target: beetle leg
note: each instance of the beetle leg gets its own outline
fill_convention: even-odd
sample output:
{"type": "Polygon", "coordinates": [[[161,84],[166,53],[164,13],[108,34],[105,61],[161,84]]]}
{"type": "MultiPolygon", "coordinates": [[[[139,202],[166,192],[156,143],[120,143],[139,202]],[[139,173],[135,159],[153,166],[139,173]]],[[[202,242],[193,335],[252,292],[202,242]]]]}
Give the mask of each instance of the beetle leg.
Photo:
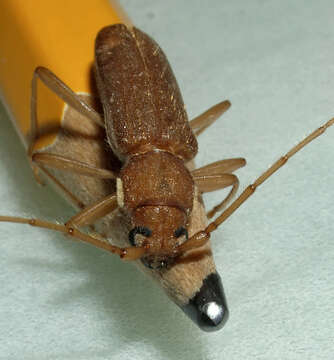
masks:
{"type": "Polygon", "coordinates": [[[190,125],[196,136],[200,135],[201,133],[213,123],[226,111],[227,111],[231,104],[228,100],[219,103],[210,108],[192,120],[190,121],[190,125]]]}
{"type": "Polygon", "coordinates": [[[18,217],[0,216],[0,222],[11,222],[25,224],[60,232],[66,235],[68,235],[83,242],[88,243],[94,246],[117,255],[121,258],[125,260],[136,260],[143,256],[147,250],[146,248],[142,247],[127,247],[123,248],[110,244],[107,239],[100,237],[93,236],[82,232],[79,230],[68,225],[59,224],[46,221],[38,219],[33,219],[18,217]]]}
{"type": "Polygon", "coordinates": [[[227,209],[206,227],[204,231],[199,231],[177,248],[177,252],[183,253],[189,250],[203,246],[210,238],[210,233],[214,231],[228,218],[253,194],[257,188],[261,185],[277,171],[286,164],[289,159],[308,144],[321,135],[331,126],[334,125],[334,118],[332,118],[310,134],[303,140],[293,147],[284,155],[280,158],[257,178],[254,183],[249,185],[245,189],[230,205],[227,209]]]}
{"type": "Polygon", "coordinates": [[[66,157],[60,155],[49,153],[34,153],[31,157],[32,164],[36,163],[38,165],[45,165],[52,168],[59,169],[65,171],[70,171],[70,172],[87,176],[94,177],[102,179],[115,179],[116,175],[111,171],[107,169],[97,168],[83,162],[66,157]]]}
{"type": "Polygon", "coordinates": [[[195,170],[192,173],[195,182],[200,192],[204,193],[214,191],[228,187],[232,186],[231,190],[225,199],[224,199],[217,205],[207,213],[208,218],[212,218],[218,211],[225,207],[227,203],[231,200],[236,193],[239,185],[239,181],[237,177],[231,173],[241,167],[245,166],[246,160],[242,158],[237,158],[235,159],[228,159],[215,162],[195,170]]]}
{"type": "Polygon", "coordinates": [[[191,172],[194,177],[210,175],[215,175],[225,173],[231,173],[242,167],[246,165],[246,160],[243,158],[235,158],[231,159],[226,159],[211,163],[207,165],[200,168],[196,169],[191,172]]]}
{"type": "Polygon", "coordinates": [[[219,204],[215,206],[207,213],[207,217],[210,219],[220,210],[224,208],[229,201],[233,198],[237,191],[239,186],[239,181],[237,176],[233,174],[219,174],[221,175],[204,176],[201,178],[194,179],[196,184],[198,188],[202,193],[214,191],[225,188],[231,186],[232,187],[229,193],[219,204]]]}
{"type": "Polygon", "coordinates": [[[96,111],[84,101],[52,72],[48,69],[43,67],[37,67],[34,72],[31,85],[32,86],[31,99],[31,105],[30,109],[31,113],[30,144],[28,154],[32,155],[32,148],[38,134],[37,107],[37,80],[40,79],[46,86],[63,100],[67,104],[100,126],[104,128],[104,124],[103,119],[100,114],[96,111]]]}
{"type": "MultiPolygon", "coordinates": [[[[66,103],[98,125],[104,127],[103,119],[99,113],[98,113],[84,101],[65,84],[52,72],[46,68],[42,67],[37,67],[34,72],[31,85],[32,86],[30,112],[30,134],[27,153],[30,160],[31,161],[33,150],[38,134],[37,104],[37,80],[40,79],[43,83],[66,103]]],[[[43,184],[38,175],[38,167],[32,164],[33,172],[38,183],[43,184]]]]}
{"type": "Polygon", "coordinates": [[[117,200],[117,195],[113,194],[114,195],[109,195],[98,201],[86,207],[81,211],[68,220],[65,225],[73,227],[79,227],[91,225],[97,220],[101,218],[114,211],[118,207],[117,200]]]}
{"type": "Polygon", "coordinates": [[[209,224],[205,230],[208,234],[217,229],[220,224],[221,224],[235,212],[255,191],[258,187],[274,174],[277,171],[286,164],[289,159],[298,152],[304,147],[312,141],[324,133],[326,130],[328,128],[334,124],[334,118],[332,118],[323,125],[314,131],[310,134],[303,140],[293,147],[284,155],[280,158],[257,178],[254,183],[249,185],[232,203],[228,208],[224,210],[222,214],[217,217],[214,221],[209,224]]]}
{"type": "MultiPolygon", "coordinates": [[[[100,216],[95,216],[95,219],[102,217],[108,213],[113,211],[117,206],[113,208],[112,204],[106,206],[105,214],[101,213],[101,206],[97,202],[85,208],[85,204],[78,198],[63,184],[54,176],[46,169],[40,164],[39,168],[47,177],[55,183],[58,188],[60,188],[67,198],[78,208],[83,210],[77,214],[72,218],[69,221],[73,220],[75,218],[80,218],[79,224],[71,222],[73,225],[80,226],[90,225],[91,230],[95,230],[94,226],[91,225],[94,221],[90,220],[90,221],[81,225],[81,221],[85,218],[83,213],[86,211],[90,214],[92,213],[92,210],[88,211],[90,208],[97,207],[99,212],[100,216]]],[[[106,197],[98,202],[104,202],[104,204],[108,197],[106,197]]],[[[117,195],[111,195],[110,198],[117,195]]]]}
{"type": "Polygon", "coordinates": [[[39,166],[39,170],[41,170],[43,174],[47,176],[50,180],[54,182],[57,187],[60,188],[65,195],[70,201],[70,202],[74,204],[77,208],[82,209],[85,207],[84,203],[69,190],[68,190],[66,186],[62,183],[46,169],[41,165],[39,166]]]}

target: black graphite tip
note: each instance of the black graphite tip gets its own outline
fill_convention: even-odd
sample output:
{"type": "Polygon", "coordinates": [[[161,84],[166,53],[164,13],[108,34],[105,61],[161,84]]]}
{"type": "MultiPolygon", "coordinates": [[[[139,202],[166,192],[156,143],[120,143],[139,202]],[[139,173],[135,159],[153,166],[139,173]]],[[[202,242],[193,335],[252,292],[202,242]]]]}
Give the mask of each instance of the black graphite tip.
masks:
{"type": "Polygon", "coordinates": [[[202,330],[209,332],[218,330],[222,328],[228,319],[229,313],[220,276],[216,273],[212,273],[205,278],[202,286],[200,289],[188,303],[181,308],[202,330]]]}

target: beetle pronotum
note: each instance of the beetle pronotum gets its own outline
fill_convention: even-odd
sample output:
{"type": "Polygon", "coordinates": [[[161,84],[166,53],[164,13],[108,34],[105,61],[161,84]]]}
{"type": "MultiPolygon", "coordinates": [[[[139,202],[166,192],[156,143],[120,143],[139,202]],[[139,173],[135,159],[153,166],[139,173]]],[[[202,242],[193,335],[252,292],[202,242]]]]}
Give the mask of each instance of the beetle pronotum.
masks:
{"type": "MultiPolygon", "coordinates": [[[[197,192],[203,193],[231,186],[229,195],[208,213],[209,219],[227,205],[238,189],[238,179],[232,172],[246,164],[243,158],[223,160],[192,171],[185,166],[197,154],[197,142],[195,137],[213,123],[230,105],[228,100],[218,104],[189,123],[174,75],[161,49],[151,38],[137,29],[119,24],[102,29],[97,36],[95,51],[96,56],[95,71],[97,86],[103,108],[104,118],[70,89],[50,71],[41,67],[36,69],[32,82],[31,113],[31,142],[27,153],[37,178],[39,170],[54,180],[74,200],[74,195],[54,178],[46,167],[97,178],[117,181],[117,192],[110,194],[86,207],[63,225],[36,219],[2,216],[0,220],[28,224],[61,232],[108,251],[128,260],[140,259],[147,268],[163,273],[185,258],[194,250],[206,246],[212,232],[229,217],[267,179],[286,163],[290,158],[334,123],[333,118],[311,134],[284,155],[242,192],[239,197],[207,226],[188,236],[188,232],[197,192]],[[73,108],[99,126],[105,127],[110,146],[123,165],[118,173],[61,155],[43,152],[34,152],[34,144],[38,134],[36,95],[36,86],[38,78],[73,108]],[[127,238],[132,246],[120,247],[109,243],[100,235],[83,232],[78,228],[90,225],[118,208],[122,210],[132,225],[127,238]]],[[[217,285],[219,278],[210,279],[218,289],[215,299],[204,300],[196,305],[198,324],[205,329],[219,327],[226,321],[228,312],[221,287],[217,285]]]]}

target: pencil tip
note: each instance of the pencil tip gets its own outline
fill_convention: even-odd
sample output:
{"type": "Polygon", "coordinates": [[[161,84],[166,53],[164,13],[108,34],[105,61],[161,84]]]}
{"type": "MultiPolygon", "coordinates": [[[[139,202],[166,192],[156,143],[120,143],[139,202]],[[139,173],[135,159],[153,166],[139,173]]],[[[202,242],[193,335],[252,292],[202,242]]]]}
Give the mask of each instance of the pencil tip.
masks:
{"type": "Polygon", "coordinates": [[[189,303],[182,307],[182,310],[204,331],[216,331],[223,327],[227,320],[229,314],[223,288],[220,277],[217,273],[213,273],[204,279],[202,287],[200,289],[189,302],[189,303]]]}

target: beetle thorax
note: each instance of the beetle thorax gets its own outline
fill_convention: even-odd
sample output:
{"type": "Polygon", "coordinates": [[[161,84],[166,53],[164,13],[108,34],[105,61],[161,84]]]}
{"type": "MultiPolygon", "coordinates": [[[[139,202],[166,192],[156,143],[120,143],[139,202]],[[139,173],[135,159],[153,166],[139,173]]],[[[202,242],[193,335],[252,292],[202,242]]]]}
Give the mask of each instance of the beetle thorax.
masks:
{"type": "Polygon", "coordinates": [[[151,248],[151,252],[157,252],[170,251],[178,242],[175,232],[182,227],[187,227],[188,223],[188,218],[192,210],[194,193],[194,183],[191,175],[181,159],[168,152],[162,151],[153,151],[137,155],[130,158],[122,169],[118,186],[118,197],[124,210],[129,213],[133,227],[140,227],[149,229],[151,233],[150,237],[145,240],[147,245],[151,248]]]}
{"type": "Polygon", "coordinates": [[[122,185],[124,208],[131,213],[138,208],[147,205],[151,206],[156,205],[177,207],[188,215],[191,211],[193,203],[194,189],[194,183],[191,175],[181,159],[168,152],[162,151],[153,151],[133,156],[126,163],[121,171],[120,177],[122,185]]]}

